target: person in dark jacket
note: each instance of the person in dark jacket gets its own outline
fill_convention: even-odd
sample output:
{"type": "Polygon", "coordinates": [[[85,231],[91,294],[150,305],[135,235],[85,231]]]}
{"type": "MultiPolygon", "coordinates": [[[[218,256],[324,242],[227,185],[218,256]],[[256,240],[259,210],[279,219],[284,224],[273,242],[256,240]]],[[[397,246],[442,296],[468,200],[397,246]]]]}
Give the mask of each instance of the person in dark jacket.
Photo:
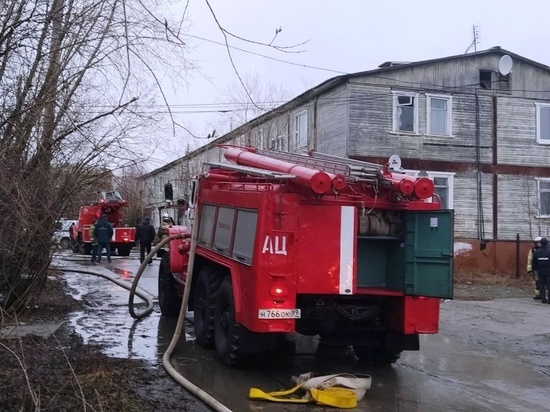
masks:
{"type": "Polygon", "coordinates": [[[540,240],[541,247],[533,253],[533,269],[534,273],[538,276],[541,300],[542,303],[550,303],[549,296],[547,296],[547,292],[550,291],[550,249],[548,246],[548,241],[545,237],[540,240]]]}
{"type": "Polygon", "coordinates": [[[102,252],[105,247],[108,262],[111,263],[111,253],[110,242],[114,232],[113,227],[107,219],[107,215],[103,214],[100,219],[95,226],[94,235],[98,243],[98,251],[97,262],[101,262],[102,252]]]}
{"type": "MultiPolygon", "coordinates": [[[[151,252],[151,245],[155,237],[155,230],[154,226],[150,223],[150,219],[147,217],[145,217],[142,222],[138,225],[136,229],[136,233],[135,242],[140,245],[140,264],[144,261],[146,256],[151,252]]],[[[153,263],[150,260],[148,263],[149,264],[153,263]]]]}
{"type": "Polygon", "coordinates": [[[93,221],[92,225],[90,225],[89,232],[90,241],[92,246],[91,257],[91,262],[94,263],[97,261],[97,257],[98,243],[96,239],[94,234],[95,226],[97,223],[97,219],[93,221]]]}

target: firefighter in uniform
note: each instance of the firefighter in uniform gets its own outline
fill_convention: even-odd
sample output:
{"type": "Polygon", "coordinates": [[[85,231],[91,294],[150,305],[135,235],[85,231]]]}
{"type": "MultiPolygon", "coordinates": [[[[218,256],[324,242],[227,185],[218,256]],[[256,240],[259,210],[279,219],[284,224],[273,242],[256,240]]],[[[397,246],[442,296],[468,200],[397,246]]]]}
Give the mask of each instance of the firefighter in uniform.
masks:
{"type": "Polygon", "coordinates": [[[535,274],[532,269],[533,255],[536,250],[540,248],[541,245],[540,242],[542,238],[538,236],[533,239],[534,245],[529,251],[527,259],[527,273],[532,276],[535,284],[535,295],[532,299],[539,300],[540,298],[540,290],[537,276],[535,274]]]}
{"type": "Polygon", "coordinates": [[[536,276],[538,276],[539,282],[539,287],[541,299],[541,303],[550,303],[550,301],[547,296],[547,293],[550,289],[550,249],[548,246],[548,241],[545,237],[540,240],[541,247],[534,252],[533,257],[533,263],[532,268],[536,276]]]}
{"type": "Polygon", "coordinates": [[[168,236],[168,226],[173,225],[173,221],[171,218],[168,214],[164,214],[162,220],[161,226],[160,226],[157,231],[157,236],[158,240],[157,242],[168,236]]]}

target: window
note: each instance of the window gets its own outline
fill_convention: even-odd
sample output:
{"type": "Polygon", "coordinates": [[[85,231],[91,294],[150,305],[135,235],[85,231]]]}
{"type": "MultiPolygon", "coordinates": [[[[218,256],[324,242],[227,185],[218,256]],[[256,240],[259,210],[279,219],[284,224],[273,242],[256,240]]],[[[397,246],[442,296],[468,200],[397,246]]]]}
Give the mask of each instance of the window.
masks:
{"type": "Polygon", "coordinates": [[[452,97],[448,96],[434,95],[426,94],[427,98],[427,135],[439,135],[452,136],[452,97]]]}
{"type": "Polygon", "coordinates": [[[305,111],[296,115],[295,120],[295,148],[302,148],[307,147],[307,131],[308,127],[307,122],[307,112],[305,111]]]}
{"type": "Polygon", "coordinates": [[[436,172],[428,172],[428,176],[434,183],[435,188],[434,193],[439,197],[441,204],[441,209],[453,209],[453,184],[454,176],[452,173],[436,172]]]}
{"type": "Polygon", "coordinates": [[[393,98],[393,132],[418,133],[418,94],[414,93],[394,93],[393,98]]]}
{"type": "MultiPolygon", "coordinates": [[[[441,205],[441,209],[453,209],[454,195],[454,173],[450,172],[421,172],[414,170],[402,170],[407,175],[419,178],[423,176],[430,178],[434,183],[434,188],[435,198],[439,198],[441,205]]],[[[427,202],[433,202],[434,198],[428,198],[427,202]]]]}
{"type": "Polygon", "coordinates": [[[270,145],[269,149],[272,150],[280,151],[284,151],[284,139],[282,135],[278,134],[277,135],[271,138],[270,141],[270,145]]]}
{"type": "Polygon", "coordinates": [[[550,217],[550,180],[546,179],[537,180],[538,184],[538,193],[539,213],[539,217],[550,217]]]}
{"type": "Polygon", "coordinates": [[[264,130],[262,127],[254,132],[254,137],[253,146],[259,149],[264,149],[264,130]]]}
{"type": "Polygon", "coordinates": [[[479,83],[481,88],[486,89],[492,89],[493,77],[493,71],[491,70],[485,70],[481,69],[479,73],[479,83]]]}
{"type": "Polygon", "coordinates": [[[550,144],[550,103],[535,103],[536,107],[536,139],[538,143],[543,144],[550,144]]]}

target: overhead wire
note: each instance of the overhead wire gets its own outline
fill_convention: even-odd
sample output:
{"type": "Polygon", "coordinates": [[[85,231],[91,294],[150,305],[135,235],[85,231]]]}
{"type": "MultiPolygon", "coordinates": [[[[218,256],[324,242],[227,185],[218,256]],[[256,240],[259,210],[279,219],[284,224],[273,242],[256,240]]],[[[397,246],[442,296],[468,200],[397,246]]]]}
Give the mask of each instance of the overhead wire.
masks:
{"type": "MultiPolygon", "coordinates": [[[[377,98],[386,99],[392,95],[387,92],[388,87],[399,93],[398,88],[402,88],[404,92],[409,91],[417,91],[421,88],[421,93],[430,92],[437,92],[441,93],[474,95],[474,90],[480,90],[478,82],[452,86],[433,83],[415,82],[394,79],[387,77],[364,75],[369,77],[395,81],[395,84],[384,84],[373,82],[352,83],[352,85],[360,84],[362,86],[384,89],[379,91],[368,90],[368,95],[352,97],[347,96],[339,97],[325,97],[317,103],[325,105],[332,103],[336,104],[340,103],[344,104],[356,102],[360,103],[377,98]]],[[[170,104],[170,109],[165,105],[150,104],[138,105],[134,112],[145,114],[164,114],[168,113],[179,114],[197,114],[228,113],[248,111],[253,110],[249,107],[245,107],[249,100],[241,102],[220,102],[202,103],[170,104]]],[[[258,106],[255,110],[272,111],[280,106],[290,102],[295,99],[288,100],[267,100],[256,102],[258,106]]],[[[550,90],[514,89],[507,89],[505,93],[525,93],[550,94],[550,90]]],[[[513,99],[544,100],[541,96],[515,96],[511,94],[498,94],[498,97],[513,99]]],[[[107,105],[84,105],[78,108],[96,109],[98,113],[113,106],[107,105]]],[[[486,94],[492,97],[495,93],[503,93],[498,89],[485,89],[486,94]]],[[[94,109],[87,112],[93,114],[94,109]]]]}

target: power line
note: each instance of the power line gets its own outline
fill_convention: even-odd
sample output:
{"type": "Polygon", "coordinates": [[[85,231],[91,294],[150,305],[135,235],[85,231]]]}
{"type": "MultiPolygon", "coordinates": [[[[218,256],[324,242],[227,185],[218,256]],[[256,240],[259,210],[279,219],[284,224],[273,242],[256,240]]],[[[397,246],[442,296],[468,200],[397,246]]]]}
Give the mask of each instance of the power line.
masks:
{"type": "Polygon", "coordinates": [[[337,70],[303,64],[292,62],[285,60],[276,58],[266,55],[260,53],[254,52],[234,46],[203,37],[194,35],[186,34],[187,37],[194,38],[208,42],[228,48],[234,49],[242,52],[275,61],[282,63],[296,66],[305,68],[312,69],[329,72],[340,74],[348,74],[347,72],[339,71],[337,70]]]}

